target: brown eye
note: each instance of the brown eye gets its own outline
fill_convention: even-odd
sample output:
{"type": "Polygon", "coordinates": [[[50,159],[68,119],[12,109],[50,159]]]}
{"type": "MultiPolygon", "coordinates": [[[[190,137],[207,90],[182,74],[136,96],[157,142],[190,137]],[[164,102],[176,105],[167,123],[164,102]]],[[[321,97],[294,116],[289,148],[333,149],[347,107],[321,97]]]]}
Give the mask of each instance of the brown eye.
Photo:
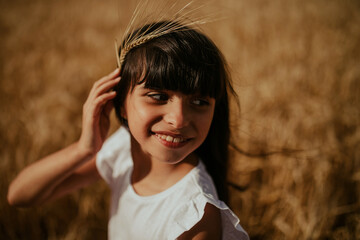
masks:
{"type": "Polygon", "coordinates": [[[197,106],[205,106],[209,105],[209,101],[208,101],[205,99],[199,98],[194,99],[192,100],[192,104],[196,105],[197,106]]]}
{"type": "Polygon", "coordinates": [[[151,93],[147,94],[147,96],[156,101],[163,102],[163,101],[167,101],[169,98],[167,94],[163,93],[151,93]]]}

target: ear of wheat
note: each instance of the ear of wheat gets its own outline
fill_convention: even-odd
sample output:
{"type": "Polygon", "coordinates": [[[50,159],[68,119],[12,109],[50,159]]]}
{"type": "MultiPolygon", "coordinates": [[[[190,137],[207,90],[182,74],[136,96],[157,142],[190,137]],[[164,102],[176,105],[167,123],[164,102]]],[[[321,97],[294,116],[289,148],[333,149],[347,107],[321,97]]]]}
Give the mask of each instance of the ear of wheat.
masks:
{"type": "Polygon", "coordinates": [[[121,69],[123,63],[128,52],[135,47],[139,46],[151,40],[172,32],[180,31],[186,27],[198,28],[198,26],[218,19],[212,14],[205,16],[200,15],[200,11],[205,5],[199,5],[193,8],[194,0],[179,8],[175,2],[169,6],[165,5],[161,7],[155,7],[150,5],[150,0],[138,4],[124,33],[123,40],[120,46],[120,54],[117,42],[115,39],[115,46],[117,62],[118,67],[121,69]],[[137,28],[148,25],[144,31],[136,31],[137,28]],[[156,24],[160,22],[162,24],[156,24]]]}

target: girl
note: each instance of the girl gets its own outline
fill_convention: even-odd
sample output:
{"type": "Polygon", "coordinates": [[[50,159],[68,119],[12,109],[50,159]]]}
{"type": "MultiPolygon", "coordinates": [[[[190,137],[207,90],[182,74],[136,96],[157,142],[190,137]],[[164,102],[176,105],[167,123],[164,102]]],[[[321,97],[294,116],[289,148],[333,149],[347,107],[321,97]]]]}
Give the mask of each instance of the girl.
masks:
{"type": "Polygon", "coordinates": [[[235,95],[227,74],[225,62],[219,50],[203,33],[172,21],[146,25],[126,37],[119,51],[118,69],[95,83],[83,107],[83,127],[80,139],[72,145],[25,168],[10,185],[8,196],[9,203],[16,206],[25,206],[41,204],[64,195],[102,178],[108,183],[112,191],[111,208],[109,226],[109,239],[248,239],[237,218],[227,205],[226,172],[229,139],[230,135],[228,93],[235,95]],[[122,125],[104,144],[109,127],[109,114],[113,107],[122,125]]]}

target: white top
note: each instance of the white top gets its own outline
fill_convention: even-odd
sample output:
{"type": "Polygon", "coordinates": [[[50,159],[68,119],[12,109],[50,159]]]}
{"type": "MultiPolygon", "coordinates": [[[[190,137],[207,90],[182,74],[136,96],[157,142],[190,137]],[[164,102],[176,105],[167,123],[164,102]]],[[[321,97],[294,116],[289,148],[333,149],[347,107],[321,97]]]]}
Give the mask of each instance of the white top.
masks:
{"type": "Polygon", "coordinates": [[[249,238],[247,234],[239,223],[239,220],[223,201],[218,200],[215,188],[211,178],[206,171],[204,164],[200,160],[198,165],[179,181],[174,185],[162,192],[151,196],[139,196],[134,190],[131,184],[131,175],[133,165],[130,148],[130,136],[128,130],[122,127],[118,131],[113,134],[104,144],[98,154],[96,163],[99,173],[109,185],[112,191],[108,238],[112,240],[117,239],[130,239],[134,240],[153,239],[169,239],[174,240],[184,232],[190,229],[203,218],[205,205],[209,203],[219,208],[221,212],[223,239],[230,240],[248,240],[249,238]]]}

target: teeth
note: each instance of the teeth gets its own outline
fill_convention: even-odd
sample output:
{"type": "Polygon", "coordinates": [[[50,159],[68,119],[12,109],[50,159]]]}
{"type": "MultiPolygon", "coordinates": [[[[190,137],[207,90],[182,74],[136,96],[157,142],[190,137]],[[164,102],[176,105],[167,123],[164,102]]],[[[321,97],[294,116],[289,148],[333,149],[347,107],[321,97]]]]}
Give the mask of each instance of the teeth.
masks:
{"type": "Polygon", "coordinates": [[[179,137],[173,137],[168,135],[156,134],[157,136],[163,140],[167,141],[168,142],[179,143],[184,141],[184,139],[179,137]]]}

